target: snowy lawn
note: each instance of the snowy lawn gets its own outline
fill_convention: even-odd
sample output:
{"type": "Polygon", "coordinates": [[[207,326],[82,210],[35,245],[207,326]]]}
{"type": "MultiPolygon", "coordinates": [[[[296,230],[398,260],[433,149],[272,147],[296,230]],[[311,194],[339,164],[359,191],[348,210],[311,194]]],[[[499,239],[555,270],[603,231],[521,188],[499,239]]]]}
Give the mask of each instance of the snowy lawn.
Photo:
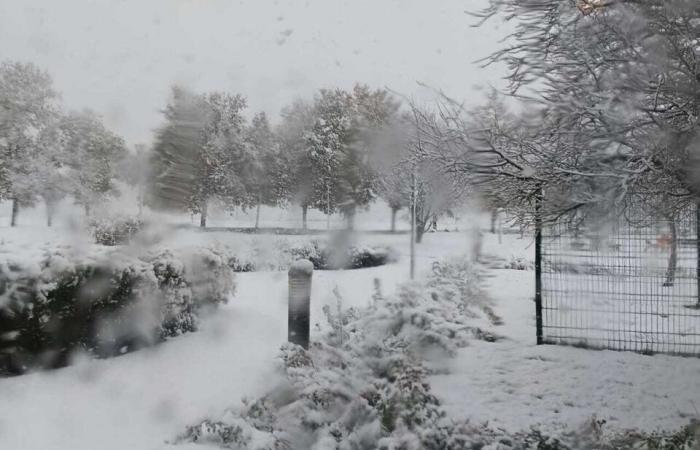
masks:
{"type": "MultiPolygon", "coordinates": [[[[203,323],[202,331],[181,336],[156,347],[108,360],[85,360],[65,369],[0,380],[0,449],[94,449],[137,450],[173,448],[167,442],[204,417],[216,417],[241,398],[259,396],[276,381],[275,358],[286,337],[286,272],[237,273],[238,288],[234,298],[203,323]]],[[[700,360],[578,349],[569,347],[535,346],[533,291],[534,272],[501,269],[498,264],[485,264],[489,294],[495,301],[494,310],[505,322],[494,330],[507,338],[494,343],[474,340],[448,363],[449,372],[429,377],[435,394],[442,400],[447,411],[456,418],[518,430],[537,424],[555,432],[561,422],[576,427],[595,414],[613,427],[674,428],[687,423],[700,403],[700,360]]],[[[315,271],[314,276],[312,311],[312,340],[320,331],[313,324],[325,324],[322,305],[336,306],[337,299],[332,291],[337,285],[344,307],[368,305],[376,277],[381,280],[385,295],[408,276],[408,235],[360,235],[362,243],[391,245],[399,250],[399,262],[381,267],[342,271],[315,271]]],[[[473,248],[466,233],[431,233],[418,248],[418,275],[428,272],[432,262],[450,255],[464,254],[473,248]]],[[[505,258],[532,259],[531,240],[508,234],[499,245],[497,236],[486,235],[482,252],[505,258]]],[[[204,233],[191,240],[205,236],[236,240],[242,237],[230,234],[204,233]]]]}
{"type": "MultiPolygon", "coordinates": [[[[237,273],[237,292],[230,302],[204,323],[200,332],[187,334],[150,349],[107,360],[86,360],[68,368],[0,380],[0,398],[4,406],[0,411],[0,449],[65,449],[77,450],[98,448],[108,450],[172,448],[164,442],[183,432],[185,427],[207,416],[216,416],[242,398],[259,395],[274,382],[276,357],[287,333],[287,277],[285,272],[237,273]]],[[[336,285],[343,299],[343,307],[367,305],[370,300],[375,278],[381,278],[384,293],[390,293],[397,282],[408,279],[408,259],[402,256],[398,263],[375,268],[343,271],[318,271],[314,273],[312,320],[312,338],[317,331],[313,324],[325,324],[322,308],[325,303],[335,308],[337,300],[332,291],[336,285]]],[[[460,254],[466,251],[469,242],[462,233],[434,233],[426,236],[424,245],[419,246],[418,273],[428,270],[433,261],[446,254],[460,254]]],[[[366,235],[366,243],[408,244],[408,235],[366,235]]],[[[45,240],[27,238],[27,229],[14,242],[25,249],[45,240]]],[[[203,237],[217,235],[220,239],[237,240],[239,236],[203,233],[192,237],[187,242],[192,243],[203,237]]]]}
{"type": "MultiPolygon", "coordinates": [[[[488,292],[495,301],[495,311],[506,323],[495,330],[508,339],[492,343],[474,341],[449,362],[449,374],[432,376],[431,382],[435,393],[443,400],[446,410],[457,418],[468,419],[478,423],[487,422],[493,427],[503,427],[510,431],[520,430],[539,424],[543,430],[556,431],[563,422],[576,428],[594,415],[607,421],[606,427],[654,429],[673,429],[688,423],[691,417],[700,417],[700,359],[659,355],[647,356],[634,353],[589,350],[561,346],[535,346],[534,294],[534,271],[497,269],[489,271],[488,292]]],[[[531,238],[519,239],[518,235],[504,235],[502,245],[494,235],[485,235],[484,252],[507,258],[513,255],[534,259],[534,249],[531,238]]]]}

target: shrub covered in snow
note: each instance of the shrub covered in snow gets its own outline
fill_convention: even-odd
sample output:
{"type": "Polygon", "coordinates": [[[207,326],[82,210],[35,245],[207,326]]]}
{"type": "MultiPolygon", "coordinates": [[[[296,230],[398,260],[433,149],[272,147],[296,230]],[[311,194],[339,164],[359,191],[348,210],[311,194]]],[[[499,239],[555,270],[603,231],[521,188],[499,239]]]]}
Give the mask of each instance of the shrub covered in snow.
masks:
{"type": "Polygon", "coordinates": [[[480,314],[479,307],[485,300],[478,287],[477,272],[468,268],[468,263],[459,261],[460,268],[449,269],[444,263],[427,284],[412,283],[403,286],[395,296],[383,297],[378,287],[370,307],[363,310],[353,309],[335,313],[325,309],[332,330],[307,351],[298,346],[284,345],[280,359],[285,381],[262,397],[230,411],[220,419],[204,421],[187,429],[179,441],[204,442],[225,448],[250,449],[304,448],[313,449],[422,449],[481,448],[485,442],[482,433],[465,434],[445,414],[426,380],[431,367],[423,362],[437,354],[452,355],[456,348],[467,344],[476,320],[488,325],[488,320],[480,314]],[[455,280],[446,289],[436,289],[437,278],[449,279],[454,274],[473,278],[459,281],[455,280]]]}
{"type": "Polygon", "coordinates": [[[523,257],[518,257],[512,256],[504,265],[504,269],[519,270],[534,270],[534,262],[530,261],[523,257]]]}
{"type": "Polygon", "coordinates": [[[270,248],[254,248],[242,255],[233,255],[229,257],[229,266],[236,272],[251,272],[261,270],[286,270],[295,260],[306,259],[312,262],[316,270],[356,269],[380,266],[396,261],[395,253],[388,247],[350,246],[338,247],[316,240],[292,243],[279,240],[270,248]]]}
{"type": "Polygon", "coordinates": [[[133,238],[143,227],[144,223],[140,218],[132,216],[126,216],[124,217],[110,217],[95,219],[91,220],[89,226],[96,243],[103,245],[110,246],[120,245],[129,243],[133,238]]]}
{"type": "Polygon", "coordinates": [[[198,315],[202,308],[225,301],[234,288],[233,275],[224,258],[206,249],[176,256],[169,252],[138,257],[115,251],[102,255],[80,256],[55,248],[37,262],[20,264],[4,261],[0,264],[0,372],[20,373],[29,369],[57,367],[67,364],[75,352],[86,352],[98,357],[107,357],[149,345],[168,337],[196,329],[198,315]]]}
{"type": "Polygon", "coordinates": [[[507,441],[509,446],[503,448],[511,448],[519,450],[534,449],[557,450],[580,450],[585,449],[608,450],[633,449],[638,450],[694,450],[700,447],[700,422],[694,421],[674,431],[617,430],[606,430],[605,420],[599,420],[594,416],[581,426],[571,429],[567,427],[555,436],[542,432],[535,428],[525,432],[514,433],[510,436],[500,436],[501,441],[507,441]]]}

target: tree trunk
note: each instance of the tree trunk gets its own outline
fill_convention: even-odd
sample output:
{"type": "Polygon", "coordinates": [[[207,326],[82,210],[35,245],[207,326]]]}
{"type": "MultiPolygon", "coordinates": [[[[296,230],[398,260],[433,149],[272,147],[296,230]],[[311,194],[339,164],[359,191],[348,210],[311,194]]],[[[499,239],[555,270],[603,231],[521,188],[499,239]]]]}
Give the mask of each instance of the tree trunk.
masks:
{"type": "Polygon", "coordinates": [[[396,217],[398,210],[398,208],[391,208],[391,230],[390,230],[392,233],[396,231],[396,217]]]}
{"type": "Polygon", "coordinates": [[[670,235],[670,250],[671,252],[669,257],[666,280],[662,286],[672,286],[674,285],[676,269],[677,265],[677,251],[678,247],[677,230],[676,224],[674,219],[670,217],[669,221],[670,235]]]}
{"type": "Polygon", "coordinates": [[[351,231],[354,230],[356,211],[356,206],[357,205],[353,204],[352,205],[348,207],[346,215],[346,225],[347,229],[351,231]]]}
{"type": "Polygon", "coordinates": [[[427,221],[416,220],[416,224],[415,237],[415,242],[417,243],[421,243],[426,230],[426,225],[427,221]]]}
{"type": "Polygon", "coordinates": [[[490,232],[491,234],[495,234],[496,230],[496,224],[498,216],[498,210],[494,208],[491,213],[491,221],[490,232]]]}
{"type": "Polygon", "coordinates": [[[304,205],[302,205],[302,228],[303,230],[307,230],[307,216],[308,206],[304,205]]]}
{"type": "Polygon", "coordinates": [[[200,226],[201,228],[205,228],[207,224],[208,208],[208,204],[206,200],[202,203],[201,207],[200,216],[200,226]]]}
{"type": "Polygon", "coordinates": [[[143,208],[145,201],[144,195],[143,188],[142,186],[139,186],[138,194],[137,198],[138,214],[138,218],[141,219],[143,215],[143,208]]]}
{"type": "Polygon", "coordinates": [[[85,215],[88,219],[90,217],[91,211],[90,206],[89,204],[85,204],[84,207],[85,215]]]}
{"type": "Polygon", "coordinates": [[[13,227],[17,225],[17,221],[19,210],[19,203],[18,199],[14,198],[12,201],[11,223],[12,228],[13,227]]]}
{"type": "Polygon", "coordinates": [[[50,201],[46,201],[47,226],[50,227],[52,226],[54,213],[55,211],[55,207],[54,203],[50,201]]]}
{"type": "Polygon", "coordinates": [[[257,205],[256,210],[255,229],[257,230],[259,227],[260,211],[261,207],[259,199],[257,205]]]}

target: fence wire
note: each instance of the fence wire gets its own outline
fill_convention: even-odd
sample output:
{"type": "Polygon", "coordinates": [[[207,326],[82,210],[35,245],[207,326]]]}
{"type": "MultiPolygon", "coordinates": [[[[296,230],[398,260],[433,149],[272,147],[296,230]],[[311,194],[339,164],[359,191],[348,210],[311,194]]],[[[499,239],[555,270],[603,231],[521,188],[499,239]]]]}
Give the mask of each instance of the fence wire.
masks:
{"type": "Polygon", "coordinates": [[[640,208],[634,208],[614,219],[593,224],[568,221],[542,227],[541,246],[541,300],[540,342],[607,349],[700,356],[700,305],[698,293],[698,260],[700,256],[698,242],[697,211],[694,207],[662,217],[655,216],[640,208]]]}

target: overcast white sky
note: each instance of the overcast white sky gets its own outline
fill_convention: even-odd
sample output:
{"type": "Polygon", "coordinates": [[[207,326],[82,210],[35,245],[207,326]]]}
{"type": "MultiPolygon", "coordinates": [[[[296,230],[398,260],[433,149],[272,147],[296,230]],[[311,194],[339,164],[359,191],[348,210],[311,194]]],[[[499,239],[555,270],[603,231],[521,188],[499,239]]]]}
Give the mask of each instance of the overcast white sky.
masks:
{"type": "Polygon", "coordinates": [[[422,99],[428,94],[416,84],[417,80],[439,88],[456,97],[475,103],[483,93],[476,86],[501,83],[499,68],[482,69],[472,63],[495,49],[506,28],[500,21],[492,21],[487,28],[470,28],[474,20],[464,12],[484,5],[482,0],[89,0],[0,0],[0,59],[31,61],[49,70],[67,108],[90,108],[101,114],[109,126],[126,138],[130,144],[151,142],[153,129],[163,120],[160,112],[167,100],[170,85],[181,82],[199,91],[218,89],[246,95],[250,111],[264,110],[274,118],[282,107],[296,97],[310,97],[318,87],[350,87],[356,80],[377,87],[385,86],[422,99]]]}

